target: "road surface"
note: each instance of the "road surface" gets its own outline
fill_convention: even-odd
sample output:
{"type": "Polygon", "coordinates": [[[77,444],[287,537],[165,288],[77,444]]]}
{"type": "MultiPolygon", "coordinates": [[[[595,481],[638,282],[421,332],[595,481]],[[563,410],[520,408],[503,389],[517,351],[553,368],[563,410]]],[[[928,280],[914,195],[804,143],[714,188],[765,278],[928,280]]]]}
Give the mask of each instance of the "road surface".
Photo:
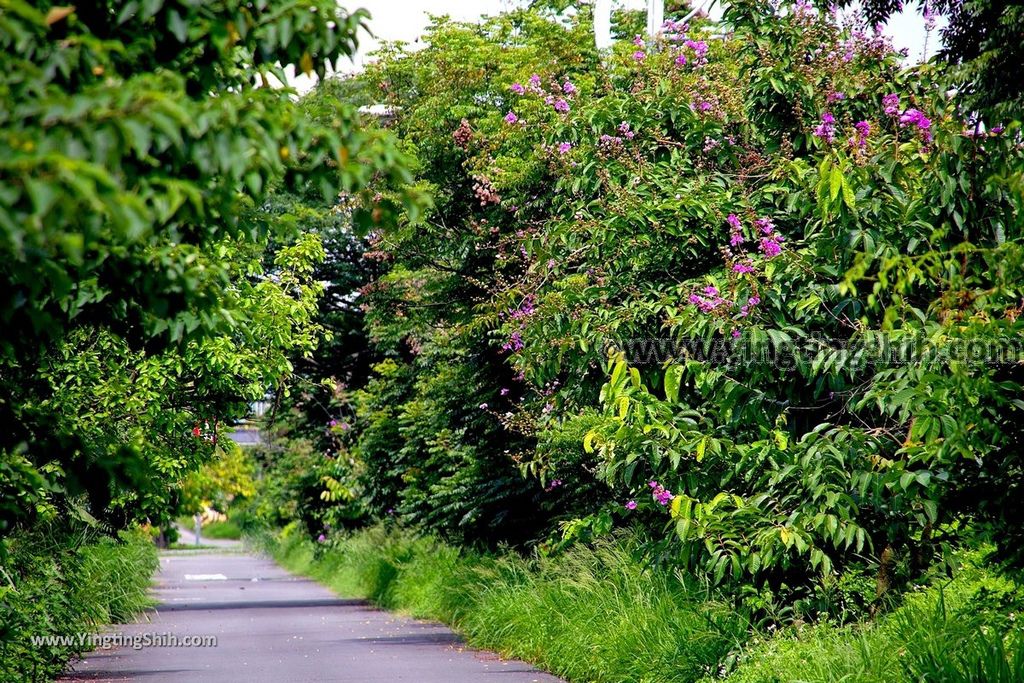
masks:
{"type": "Polygon", "coordinates": [[[154,593],[160,605],[135,624],[112,627],[106,633],[170,641],[170,637],[216,636],[216,647],[125,647],[94,651],[75,663],[62,681],[143,681],[147,683],[298,683],[328,681],[363,683],[406,681],[421,683],[556,683],[560,680],[521,662],[503,660],[494,654],[468,649],[454,633],[441,625],[414,621],[374,608],[363,601],[341,599],[316,583],[289,574],[269,560],[238,552],[216,550],[163,552],[154,593]]]}

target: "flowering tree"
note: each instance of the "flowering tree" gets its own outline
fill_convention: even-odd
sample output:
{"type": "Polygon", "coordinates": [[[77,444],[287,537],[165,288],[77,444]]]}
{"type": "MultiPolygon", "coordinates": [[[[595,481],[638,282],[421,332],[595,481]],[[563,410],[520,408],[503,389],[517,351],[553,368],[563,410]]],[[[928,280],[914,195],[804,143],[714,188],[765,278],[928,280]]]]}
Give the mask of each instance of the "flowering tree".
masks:
{"type": "Polygon", "coordinates": [[[809,5],[735,2],[720,23],[667,21],[657,39],[621,40],[604,64],[589,49],[585,12],[570,20],[538,10],[508,14],[479,27],[441,22],[427,34],[428,48],[413,54],[389,47],[366,77],[398,110],[394,129],[419,161],[418,178],[437,198],[424,223],[373,234],[373,255],[389,270],[365,289],[371,338],[389,358],[360,395],[350,438],[357,473],[378,508],[446,533],[487,518],[489,534],[530,512],[537,527],[563,520],[563,542],[632,522],[654,531],[653,551],[712,576],[798,586],[867,558],[877,565],[880,594],[888,587],[896,562],[918,571],[941,544],[963,540],[964,521],[1015,551],[1013,493],[1019,485],[1019,348],[985,363],[963,353],[964,344],[1008,344],[1019,338],[1022,191],[1019,123],[994,110],[978,111],[937,62],[907,68],[884,36],[857,19],[809,5]],[[509,477],[512,462],[534,482],[509,477]]]}

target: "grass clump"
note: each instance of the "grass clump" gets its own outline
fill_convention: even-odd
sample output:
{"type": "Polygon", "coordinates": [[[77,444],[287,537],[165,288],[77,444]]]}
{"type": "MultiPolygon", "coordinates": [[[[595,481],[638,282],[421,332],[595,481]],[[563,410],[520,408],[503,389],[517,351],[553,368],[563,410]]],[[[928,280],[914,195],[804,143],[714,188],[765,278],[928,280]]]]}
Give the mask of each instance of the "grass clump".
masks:
{"type": "Polygon", "coordinates": [[[229,520],[210,522],[202,527],[202,535],[207,538],[217,540],[239,540],[242,535],[241,529],[234,521],[229,520]]]}
{"type": "Polygon", "coordinates": [[[150,537],[140,532],[126,532],[115,538],[53,532],[16,535],[5,540],[0,577],[0,683],[21,683],[51,680],[62,672],[68,660],[81,652],[76,645],[35,645],[32,639],[50,636],[73,636],[85,632],[94,632],[106,624],[126,621],[152,604],[147,594],[151,576],[158,563],[156,549],[150,537]]]}
{"type": "Polygon", "coordinates": [[[726,680],[731,683],[831,682],[870,683],[889,681],[941,681],[945,683],[1012,683],[1024,680],[1024,634],[1015,617],[1024,605],[1024,589],[1017,581],[986,566],[979,551],[963,555],[963,563],[952,579],[938,580],[907,594],[897,608],[871,621],[840,627],[824,624],[790,628],[771,639],[757,639],[746,648],[739,668],[726,680]]]}

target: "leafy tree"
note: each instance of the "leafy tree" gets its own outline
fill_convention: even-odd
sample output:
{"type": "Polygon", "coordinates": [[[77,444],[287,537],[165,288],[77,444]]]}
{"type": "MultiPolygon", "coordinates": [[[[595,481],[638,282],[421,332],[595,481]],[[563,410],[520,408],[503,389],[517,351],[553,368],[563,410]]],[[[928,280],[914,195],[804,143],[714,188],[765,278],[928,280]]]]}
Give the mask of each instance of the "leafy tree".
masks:
{"type": "Polygon", "coordinates": [[[339,189],[364,224],[387,221],[395,206],[364,193],[371,178],[402,182],[401,156],[385,138],[362,129],[355,108],[336,104],[312,120],[296,107],[289,90],[270,86],[288,64],[322,76],[327,65],[352,54],[363,12],[346,13],[331,0],[298,3],[226,0],[209,3],[166,1],[88,3],[77,7],[7,0],[0,2],[0,43],[3,47],[0,119],[0,321],[0,424],[0,528],[73,511],[119,523],[140,515],[160,515],[177,480],[209,454],[227,425],[292,371],[291,358],[310,354],[320,330],[314,319],[322,286],[313,279],[313,266],[325,257],[319,234],[301,234],[304,216],[270,210],[265,202],[275,188],[318,193],[321,202],[335,203],[339,189]]]}

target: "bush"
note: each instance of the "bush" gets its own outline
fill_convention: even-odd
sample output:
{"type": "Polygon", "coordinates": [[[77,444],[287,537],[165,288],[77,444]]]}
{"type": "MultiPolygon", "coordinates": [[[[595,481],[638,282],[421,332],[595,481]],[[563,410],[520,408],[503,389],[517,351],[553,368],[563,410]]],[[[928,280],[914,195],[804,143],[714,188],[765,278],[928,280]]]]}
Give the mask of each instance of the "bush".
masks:
{"type": "Polygon", "coordinates": [[[1021,628],[1015,624],[1015,616],[1024,605],[1024,586],[1014,579],[996,573],[981,562],[979,553],[971,553],[952,580],[942,580],[908,593],[900,607],[874,621],[838,628],[829,624],[795,627],[775,638],[750,644],[736,673],[726,679],[732,683],[769,683],[798,680],[809,681],[879,682],[884,681],[1007,682],[1023,680],[1024,650],[1021,628]]]}
{"type": "Polygon", "coordinates": [[[53,533],[25,534],[8,539],[8,555],[4,558],[2,579],[7,584],[0,586],[0,683],[50,680],[61,672],[69,658],[81,652],[75,645],[45,647],[33,645],[33,638],[93,632],[105,624],[124,622],[152,604],[147,594],[151,576],[158,564],[155,546],[148,536],[140,532],[124,532],[118,539],[108,538],[93,539],[85,543],[82,535],[74,537],[53,533]]]}

